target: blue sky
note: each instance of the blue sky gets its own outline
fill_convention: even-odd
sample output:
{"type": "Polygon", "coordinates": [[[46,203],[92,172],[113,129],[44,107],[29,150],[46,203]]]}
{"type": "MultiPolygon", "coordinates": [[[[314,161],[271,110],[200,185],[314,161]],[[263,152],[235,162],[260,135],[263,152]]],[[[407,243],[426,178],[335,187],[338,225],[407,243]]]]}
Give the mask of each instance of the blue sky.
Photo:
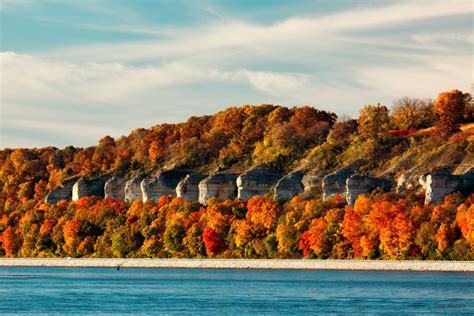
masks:
{"type": "Polygon", "coordinates": [[[1,114],[0,147],[81,146],[93,145],[105,134],[118,137],[140,127],[147,127],[164,122],[180,122],[192,115],[210,114],[234,105],[270,103],[290,106],[309,105],[347,115],[355,116],[364,104],[382,103],[391,106],[394,100],[404,96],[436,98],[437,93],[455,88],[470,92],[473,75],[473,8],[470,0],[446,1],[267,1],[203,1],[0,0],[0,90],[1,114]]]}

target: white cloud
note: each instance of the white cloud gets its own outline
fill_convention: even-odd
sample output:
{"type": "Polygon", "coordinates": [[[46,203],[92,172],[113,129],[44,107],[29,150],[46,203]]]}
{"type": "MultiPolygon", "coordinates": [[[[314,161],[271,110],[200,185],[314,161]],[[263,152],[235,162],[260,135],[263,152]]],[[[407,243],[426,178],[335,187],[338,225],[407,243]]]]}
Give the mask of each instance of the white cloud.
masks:
{"type": "Polygon", "coordinates": [[[413,59],[410,64],[407,64],[402,67],[386,66],[379,65],[371,67],[359,68],[354,70],[357,74],[358,80],[363,84],[367,86],[369,90],[377,91],[381,95],[390,96],[397,98],[404,96],[409,96],[422,98],[429,97],[436,98],[436,93],[453,89],[460,89],[464,91],[469,91],[472,83],[472,79],[474,75],[472,65],[470,61],[470,55],[458,56],[455,58],[449,55],[435,55],[429,60],[421,60],[413,59]]]}
{"type": "MultiPolygon", "coordinates": [[[[473,13],[471,2],[421,1],[345,11],[327,16],[290,17],[270,25],[264,25],[234,20],[179,29],[161,28],[144,24],[100,25],[84,25],[88,27],[164,36],[160,39],[84,45],[28,54],[1,53],[0,89],[2,109],[2,126],[28,130],[32,136],[32,144],[41,143],[37,132],[52,134],[56,131],[75,144],[93,144],[99,138],[98,134],[112,134],[118,136],[138,127],[146,127],[157,122],[184,120],[188,115],[209,114],[230,104],[273,103],[290,105],[312,104],[337,113],[355,115],[363,104],[380,102],[390,105],[393,99],[404,96],[435,97],[436,93],[454,88],[469,90],[472,82],[472,30],[460,32],[450,29],[433,31],[428,27],[417,27],[417,22],[433,18],[454,21],[458,15],[473,13]]],[[[9,146],[27,142],[22,138],[9,134],[3,136],[3,142],[9,146]]],[[[98,13],[103,9],[93,6],[85,9],[98,13]]],[[[55,145],[70,143],[62,139],[51,142],[55,145]]],[[[132,12],[128,19],[136,19],[132,12]]]]}
{"type": "MultiPolygon", "coordinates": [[[[359,29],[374,28],[380,26],[384,27],[431,18],[473,13],[474,9],[468,1],[422,1],[417,3],[408,2],[387,6],[352,10],[321,17],[293,17],[269,26],[232,21],[208,26],[185,29],[178,29],[173,32],[166,30],[167,39],[99,45],[94,45],[65,48],[52,53],[53,57],[90,60],[91,56],[97,60],[133,61],[146,59],[190,57],[194,58],[204,54],[208,58],[219,58],[220,54],[224,53],[224,57],[231,57],[235,52],[242,53],[248,53],[273,56],[275,52],[285,53],[290,49],[305,49],[314,50],[343,38],[345,32],[352,32],[359,29]]],[[[139,32],[141,28],[145,34],[150,34],[155,32],[150,28],[130,26],[130,31],[139,32]]],[[[118,30],[124,31],[128,26],[119,26],[118,30]]],[[[164,30],[155,29],[158,34],[164,30]]]]}
{"type": "Polygon", "coordinates": [[[285,74],[272,72],[252,71],[244,70],[240,73],[243,74],[255,88],[271,95],[278,96],[283,96],[290,92],[294,92],[299,90],[310,79],[308,75],[296,73],[287,73],[285,74]]]}
{"type": "Polygon", "coordinates": [[[54,62],[47,59],[7,52],[0,54],[0,62],[2,66],[3,77],[9,79],[2,82],[2,99],[7,102],[24,102],[30,100],[33,96],[38,101],[66,102],[71,100],[80,98],[83,102],[88,100],[105,104],[126,98],[132,97],[149,89],[174,85],[182,85],[192,83],[202,83],[208,81],[234,83],[249,83],[256,89],[277,96],[298,88],[309,80],[309,76],[299,73],[285,73],[254,71],[242,69],[237,69],[230,71],[223,71],[213,68],[200,67],[176,62],[138,67],[130,66],[118,63],[86,63],[54,62]]]}
{"type": "MultiPolygon", "coordinates": [[[[170,105],[157,98],[168,89],[175,89],[181,86],[184,93],[187,85],[214,82],[226,84],[252,85],[254,89],[276,96],[291,94],[308,78],[304,74],[292,73],[255,72],[243,69],[224,71],[212,68],[206,68],[178,63],[168,63],[138,67],[115,63],[84,63],[56,62],[43,58],[9,52],[0,53],[1,74],[0,95],[2,107],[2,129],[30,130],[33,136],[39,132],[48,134],[60,133],[61,137],[69,136],[73,143],[84,144],[84,139],[95,139],[102,134],[112,134],[118,136],[136,127],[147,126],[142,122],[129,121],[125,124],[116,124],[121,120],[128,118],[135,118],[153,107],[161,113],[164,121],[178,119],[168,110],[170,105]],[[112,118],[111,122],[100,122],[105,120],[104,115],[112,118]]],[[[2,139],[4,146],[12,146],[7,141],[12,137],[2,139]]],[[[185,112],[176,107],[175,112],[185,112]]]]}

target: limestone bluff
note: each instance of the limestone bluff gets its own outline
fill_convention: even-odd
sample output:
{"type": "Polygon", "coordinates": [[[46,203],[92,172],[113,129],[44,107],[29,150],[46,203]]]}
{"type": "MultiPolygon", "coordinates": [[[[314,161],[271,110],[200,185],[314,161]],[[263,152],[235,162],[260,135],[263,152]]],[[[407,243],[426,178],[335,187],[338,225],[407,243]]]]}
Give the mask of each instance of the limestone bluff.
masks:
{"type": "MultiPolygon", "coordinates": [[[[168,195],[180,197],[190,201],[198,201],[202,204],[206,204],[209,199],[214,198],[220,200],[233,199],[237,198],[246,201],[255,196],[261,196],[273,193],[274,199],[287,200],[300,193],[314,189],[314,182],[311,187],[303,183],[303,173],[299,170],[286,175],[266,165],[257,165],[240,174],[221,172],[207,176],[199,173],[190,173],[180,170],[161,171],[145,177],[134,177],[130,178],[113,176],[108,174],[92,179],[74,176],[64,181],[44,198],[46,203],[55,203],[62,199],[75,201],[84,196],[111,197],[128,201],[139,200],[143,201],[152,200],[156,202],[161,196],[168,195]]],[[[324,176],[320,184],[325,200],[335,194],[341,194],[345,196],[348,205],[353,206],[358,196],[379,189],[387,192],[393,189],[400,191],[401,184],[405,179],[405,174],[401,175],[397,181],[398,185],[394,186],[394,179],[381,178],[359,175],[357,166],[361,165],[360,160],[350,165],[324,176]]],[[[474,184],[474,170],[459,175],[454,175],[442,173],[436,173],[425,175],[420,175],[419,190],[425,190],[425,204],[442,202],[445,196],[457,191],[467,195],[473,192],[474,184]]]]}
{"type": "Polygon", "coordinates": [[[103,137],[96,146],[77,148],[71,146],[61,149],[50,147],[35,149],[5,149],[0,152],[2,193],[0,197],[0,206],[11,209],[27,200],[55,202],[62,200],[76,200],[84,196],[108,197],[120,200],[156,200],[163,195],[174,195],[189,201],[199,201],[205,205],[210,197],[220,200],[239,198],[245,201],[255,195],[268,195],[285,201],[300,193],[304,198],[327,198],[335,194],[344,194],[350,206],[359,194],[369,194],[375,190],[391,191],[401,195],[412,193],[426,193],[426,203],[438,203],[447,194],[460,191],[464,196],[472,192],[472,172],[474,165],[474,108],[470,95],[457,90],[441,93],[436,101],[401,98],[391,110],[382,105],[365,105],[357,119],[337,119],[336,114],[307,106],[290,108],[266,104],[257,106],[233,107],[215,114],[189,118],[186,122],[173,124],[159,124],[148,129],[138,128],[128,135],[115,139],[109,136],[103,137]],[[448,111],[450,107],[457,109],[456,113],[448,111]]]}

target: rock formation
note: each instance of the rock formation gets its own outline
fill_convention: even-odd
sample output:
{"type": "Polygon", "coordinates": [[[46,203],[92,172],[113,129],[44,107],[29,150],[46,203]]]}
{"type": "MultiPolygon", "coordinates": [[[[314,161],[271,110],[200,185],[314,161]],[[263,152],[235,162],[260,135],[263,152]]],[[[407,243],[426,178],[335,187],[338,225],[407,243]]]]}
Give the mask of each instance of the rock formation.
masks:
{"type": "Polygon", "coordinates": [[[122,177],[114,176],[107,181],[106,182],[104,186],[104,192],[105,198],[112,198],[116,200],[124,200],[125,198],[125,187],[127,180],[125,177],[122,177]]]}
{"type": "Polygon", "coordinates": [[[274,193],[275,198],[279,198],[289,200],[294,196],[301,192],[305,189],[302,181],[303,179],[303,173],[300,171],[295,171],[285,176],[279,180],[275,187],[275,195],[274,193]]]}
{"type": "Polygon", "coordinates": [[[236,183],[238,188],[238,198],[245,201],[249,200],[252,197],[258,195],[265,195],[284,175],[280,172],[270,167],[263,165],[258,165],[251,168],[237,177],[236,183]]]}
{"type": "Polygon", "coordinates": [[[185,172],[174,170],[170,170],[168,171],[161,171],[149,176],[142,180],[141,184],[141,188],[143,196],[143,201],[152,200],[156,202],[161,196],[166,195],[176,195],[176,188],[179,182],[185,177],[187,173],[185,172]]]}
{"type": "Polygon", "coordinates": [[[424,181],[426,181],[426,175],[418,173],[408,172],[402,174],[397,178],[397,182],[396,191],[399,194],[410,192],[419,192],[421,188],[424,188],[424,181]]]}
{"type": "Polygon", "coordinates": [[[461,185],[460,191],[463,195],[467,196],[474,192],[474,169],[472,168],[465,173],[461,175],[460,175],[462,180],[461,185]]]}
{"type": "Polygon", "coordinates": [[[74,185],[79,178],[79,176],[74,176],[67,179],[60,183],[60,185],[55,188],[51,191],[48,194],[45,198],[45,202],[50,204],[54,204],[61,200],[71,200],[72,198],[72,189],[74,185]]]}
{"type": "Polygon", "coordinates": [[[304,191],[314,191],[321,192],[323,178],[327,175],[328,172],[323,170],[324,171],[318,170],[311,170],[311,171],[305,174],[302,179],[302,183],[304,187],[304,191]]]}
{"type": "Polygon", "coordinates": [[[94,179],[79,178],[73,186],[72,191],[72,200],[75,201],[83,197],[90,196],[104,197],[104,190],[105,184],[111,175],[107,174],[94,179]]]}
{"type": "Polygon", "coordinates": [[[199,183],[208,176],[198,173],[189,174],[179,182],[176,188],[176,196],[188,201],[195,201],[199,200],[199,183]]]}
{"type": "Polygon", "coordinates": [[[237,198],[237,189],[236,180],[239,174],[227,173],[217,173],[206,178],[199,183],[199,202],[202,204],[206,204],[209,199],[214,197],[220,200],[233,199],[237,198]]]}
{"type": "Polygon", "coordinates": [[[359,195],[371,192],[377,188],[381,188],[385,191],[390,191],[392,186],[392,181],[382,178],[375,178],[364,176],[350,176],[346,181],[346,200],[348,205],[353,206],[356,200],[359,195]]]}
{"type": "Polygon", "coordinates": [[[440,203],[444,201],[444,197],[450,194],[458,191],[464,195],[467,195],[474,192],[474,171],[470,171],[460,175],[454,175],[446,173],[438,173],[430,174],[426,176],[426,180],[424,184],[426,189],[425,194],[425,204],[440,203]]]}
{"type": "Polygon", "coordinates": [[[345,194],[346,190],[346,181],[350,176],[354,174],[358,167],[362,164],[363,160],[357,160],[349,165],[334,172],[328,175],[323,178],[322,186],[323,194],[323,199],[326,199],[333,195],[338,194],[345,194]]]}
{"type": "Polygon", "coordinates": [[[143,178],[144,177],[136,176],[128,180],[125,185],[124,196],[124,200],[127,201],[143,200],[143,196],[140,184],[143,178]]]}

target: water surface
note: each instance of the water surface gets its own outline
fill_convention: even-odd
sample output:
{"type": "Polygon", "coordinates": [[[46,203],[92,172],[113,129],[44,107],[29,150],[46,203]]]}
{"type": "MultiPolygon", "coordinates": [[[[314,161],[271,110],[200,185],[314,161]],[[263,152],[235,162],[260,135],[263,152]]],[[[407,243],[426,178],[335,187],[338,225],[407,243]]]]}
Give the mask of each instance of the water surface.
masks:
{"type": "Polygon", "coordinates": [[[92,313],[109,314],[132,313],[189,314],[273,314],[362,313],[404,314],[408,313],[447,314],[474,314],[474,274],[467,273],[353,271],[274,270],[144,269],[69,268],[12,268],[0,268],[0,313],[92,313]]]}

